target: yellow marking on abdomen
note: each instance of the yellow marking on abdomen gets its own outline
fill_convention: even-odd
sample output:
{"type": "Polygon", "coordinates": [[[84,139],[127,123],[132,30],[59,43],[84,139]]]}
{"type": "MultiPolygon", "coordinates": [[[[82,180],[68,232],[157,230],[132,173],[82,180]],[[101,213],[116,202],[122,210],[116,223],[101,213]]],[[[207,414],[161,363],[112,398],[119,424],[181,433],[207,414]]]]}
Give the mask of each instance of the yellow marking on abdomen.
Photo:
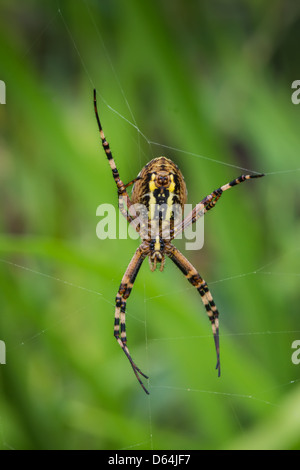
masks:
{"type": "Polygon", "coordinates": [[[171,173],[170,177],[171,181],[169,188],[168,188],[170,193],[174,192],[175,188],[175,184],[173,175],[171,173]]]}
{"type": "Polygon", "coordinates": [[[156,251],[160,251],[160,245],[159,236],[156,236],[156,242],[155,240],[154,250],[156,251]]]}
{"type": "Polygon", "coordinates": [[[173,204],[173,195],[175,188],[175,184],[173,175],[170,175],[171,182],[169,188],[169,196],[167,200],[167,207],[165,219],[169,221],[171,217],[172,208],[173,204]]]}
{"type": "Polygon", "coordinates": [[[151,221],[152,220],[154,219],[156,203],[156,199],[154,196],[154,190],[156,189],[156,185],[154,181],[156,176],[154,173],[153,173],[151,177],[151,181],[149,183],[149,192],[150,190],[149,197],[149,210],[148,217],[151,221]]]}
{"type": "Polygon", "coordinates": [[[156,188],[156,185],[154,181],[156,177],[157,176],[153,173],[151,177],[151,181],[149,183],[149,189],[152,194],[156,188]]]}

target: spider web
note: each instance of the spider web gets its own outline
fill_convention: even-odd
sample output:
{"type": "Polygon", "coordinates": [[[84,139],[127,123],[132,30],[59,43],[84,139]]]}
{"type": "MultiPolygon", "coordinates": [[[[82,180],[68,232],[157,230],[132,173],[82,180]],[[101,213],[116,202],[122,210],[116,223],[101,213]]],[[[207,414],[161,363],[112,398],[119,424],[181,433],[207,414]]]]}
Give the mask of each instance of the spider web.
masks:
{"type": "MultiPolygon", "coordinates": [[[[250,168],[245,168],[223,161],[212,158],[182,149],[166,145],[152,140],[143,133],[138,125],[124,90],[115,69],[100,32],[87,3],[85,3],[90,15],[91,27],[95,28],[95,36],[98,42],[102,46],[103,54],[110,66],[112,75],[117,87],[123,98],[130,115],[130,120],[108,103],[102,93],[98,91],[98,95],[105,107],[136,130],[137,145],[139,149],[138,155],[142,167],[142,149],[141,142],[145,141],[151,149],[159,146],[169,150],[184,154],[188,158],[195,158],[244,171],[255,171],[250,168]]],[[[39,330],[33,335],[25,338],[20,344],[16,344],[14,348],[22,348],[27,344],[48,333],[51,329],[55,329],[75,316],[80,315],[99,302],[106,302],[112,307],[111,318],[113,318],[114,301],[105,292],[92,289],[88,286],[79,285],[71,279],[62,279],[45,272],[5,259],[0,259],[1,263],[14,269],[24,271],[33,282],[36,277],[45,278],[46,282],[52,282],[62,284],[69,289],[78,289],[86,293],[89,298],[88,302],[76,310],[62,314],[60,319],[52,323],[49,327],[39,330]]],[[[265,407],[280,407],[280,404],[267,399],[268,390],[261,390],[261,393],[251,394],[237,393],[233,390],[223,391],[189,387],[181,387],[171,384],[153,385],[150,380],[150,392],[169,390],[186,396],[192,393],[203,395],[260,402],[265,407]]],[[[150,346],[155,343],[184,341],[188,344],[191,339],[200,339],[211,338],[211,331],[206,335],[194,335],[188,336],[149,338],[148,329],[148,317],[150,313],[150,303],[160,297],[193,291],[193,287],[188,286],[180,290],[168,291],[148,298],[146,282],[144,282],[144,318],[137,318],[128,311],[127,316],[138,322],[142,323],[144,327],[146,357],[149,365],[150,346]]],[[[282,272],[272,268],[280,257],[284,257],[286,252],[279,256],[275,256],[271,261],[252,270],[232,275],[219,279],[207,281],[210,287],[216,284],[229,282],[246,277],[265,277],[272,276],[276,278],[288,277],[299,278],[300,272],[282,272]]],[[[92,88],[97,88],[92,75],[86,64],[71,28],[62,10],[59,2],[57,12],[33,43],[32,48],[48,27],[52,26],[54,22],[60,21],[65,29],[76,52],[78,60],[88,79],[92,88]]],[[[125,449],[139,449],[149,445],[153,450],[154,446],[153,432],[152,393],[147,397],[148,409],[149,437],[138,442],[129,442],[125,449]]],[[[258,336],[267,337],[275,335],[300,334],[300,330],[260,331],[247,331],[221,334],[221,340],[227,336],[258,336]]],[[[13,449],[12,445],[7,442],[5,418],[0,415],[0,438],[3,448],[13,449]]],[[[300,171],[300,167],[265,172],[266,175],[279,175],[283,176],[300,171]]],[[[299,382],[299,378],[278,384],[277,388],[289,387],[299,382]]],[[[242,428],[237,411],[232,404],[232,411],[238,424],[242,428]]],[[[294,250],[293,255],[298,255],[298,250],[294,250]]],[[[114,280],[117,287],[119,280],[114,280]]],[[[7,355],[11,352],[8,348],[7,355]]]]}

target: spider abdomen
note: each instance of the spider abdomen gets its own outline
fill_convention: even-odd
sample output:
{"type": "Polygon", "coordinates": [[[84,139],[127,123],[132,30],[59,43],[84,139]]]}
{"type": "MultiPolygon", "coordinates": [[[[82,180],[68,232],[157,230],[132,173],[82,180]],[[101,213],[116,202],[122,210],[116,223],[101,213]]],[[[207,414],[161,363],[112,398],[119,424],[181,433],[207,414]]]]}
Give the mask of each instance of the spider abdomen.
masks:
{"type": "MultiPolygon", "coordinates": [[[[187,192],[185,182],[182,174],[177,165],[169,159],[165,157],[159,157],[150,161],[140,172],[132,190],[132,202],[138,205],[138,210],[142,223],[142,228],[141,233],[143,239],[153,240],[165,238],[169,239],[170,235],[175,223],[182,219],[182,212],[187,196],[187,192]]],[[[158,250],[155,250],[158,258],[158,250]]]]}
{"type": "Polygon", "coordinates": [[[176,164],[168,158],[162,156],[154,159],[144,166],[138,176],[139,178],[135,183],[132,192],[132,202],[143,204],[149,209],[149,204],[154,203],[161,205],[165,203],[179,204],[183,208],[187,198],[187,193],[186,186],[183,175],[176,164]]]}

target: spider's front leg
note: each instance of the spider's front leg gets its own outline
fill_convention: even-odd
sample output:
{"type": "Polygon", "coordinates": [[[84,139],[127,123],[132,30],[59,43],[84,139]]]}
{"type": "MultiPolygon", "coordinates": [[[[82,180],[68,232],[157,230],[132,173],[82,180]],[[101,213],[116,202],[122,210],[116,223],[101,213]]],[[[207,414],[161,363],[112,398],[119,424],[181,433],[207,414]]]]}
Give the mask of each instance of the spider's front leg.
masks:
{"type": "Polygon", "coordinates": [[[215,345],[217,360],[216,368],[218,371],[218,376],[220,376],[220,358],[219,335],[219,313],[213,299],[207,284],[194,267],[176,247],[170,244],[168,248],[167,254],[174,263],[183,273],[186,277],[189,282],[197,289],[200,295],[208,316],[211,323],[215,345]]]}
{"type": "Polygon", "coordinates": [[[243,175],[220,187],[207,196],[198,203],[188,215],[174,230],[172,235],[172,239],[175,238],[182,232],[190,225],[197,221],[199,217],[203,216],[208,211],[215,207],[216,204],[222,195],[224,191],[225,191],[241,183],[251,179],[263,177],[265,174],[256,174],[254,175],[243,175]]]}
{"type": "Polygon", "coordinates": [[[136,251],[126,270],[121,282],[119,290],[116,297],[115,319],[114,328],[114,335],[129,361],[132,367],[136,377],[142,387],[147,394],[149,394],[138,374],[147,379],[149,378],[137,367],[132,358],[127,345],[125,318],[126,302],[131,292],[135,280],[143,261],[149,252],[141,245],[136,251]]]}
{"type": "Polygon", "coordinates": [[[130,224],[132,224],[136,231],[139,232],[139,225],[136,212],[134,206],[131,201],[129,197],[127,192],[127,188],[136,182],[140,178],[138,177],[126,184],[124,184],[120,176],[108,142],[107,141],[105,136],[103,130],[98,113],[96,95],[96,91],[94,88],[94,95],[93,93],[94,103],[94,109],[97,122],[99,130],[102,146],[104,150],[110,166],[115,183],[117,188],[119,201],[119,207],[120,211],[130,224]]]}

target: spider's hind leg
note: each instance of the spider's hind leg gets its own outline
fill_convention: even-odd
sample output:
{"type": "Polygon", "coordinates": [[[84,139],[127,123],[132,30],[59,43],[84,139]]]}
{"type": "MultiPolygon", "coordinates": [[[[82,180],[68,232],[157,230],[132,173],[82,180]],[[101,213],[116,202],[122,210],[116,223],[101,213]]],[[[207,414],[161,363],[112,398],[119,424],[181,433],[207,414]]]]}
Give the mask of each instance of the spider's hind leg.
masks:
{"type": "Polygon", "coordinates": [[[149,394],[142,381],[139,374],[148,380],[148,378],[136,365],[132,358],[127,345],[126,329],[125,320],[126,302],[131,292],[135,280],[142,263],[147,254],[141,247],[139,247],[131,260],[122,279],[119,290],[116,297],[115,319],[114,328],[114,335],[118,343],[121,347],[129,361],[136,377],[141,386],[146,393],[149,394]]]}
{"type": "MultiPolygon", "coordinates": [[[[199,277],[201,284],[197,289],[200,294],[205,307],[206,311],[211,322],[217,357],[217,361],[216,368],[218,371],[218,376],[220,377],[220,357],[219,334],[219,313],[217,308],[215,304],[210,291],[205,281],[199,277]]],[[[193,282],[192,283],[194,286],[193,282]]]]}
{"type": "Polygon", "coordinates": [[[215,346],[216,351],[217,359],[216,369],[218,370],[218,376],[220,376],[220,356],[219,333],[219,313],[213,299],[209,289],[206,283],[202,278],[194,267],[180,251],[172,245],[168,254],[168,255],[175,264],[183,273],[189,282],[195,287],[196,287],[200,295],[205,308],[209,319],[211,323],[215,346]]]}
{"type": "MultiPolygon", "coordinates": [[[[119,291],[116,298],[115,324],[114,325],[114,335],[118,343],[121,347],[129,361],[136,377],[141,386],[146,393],[149,394],[148,390],[145,387],[141,379],[138,374],[142,375],[144,378],[149,379],[136,365],[132,358],[129,350],[127,344],[125,318],[126,298],[121,296],[121,292],[119,291]]],[[[126,290],[126,285],[123,285],[126,290]]]]}

